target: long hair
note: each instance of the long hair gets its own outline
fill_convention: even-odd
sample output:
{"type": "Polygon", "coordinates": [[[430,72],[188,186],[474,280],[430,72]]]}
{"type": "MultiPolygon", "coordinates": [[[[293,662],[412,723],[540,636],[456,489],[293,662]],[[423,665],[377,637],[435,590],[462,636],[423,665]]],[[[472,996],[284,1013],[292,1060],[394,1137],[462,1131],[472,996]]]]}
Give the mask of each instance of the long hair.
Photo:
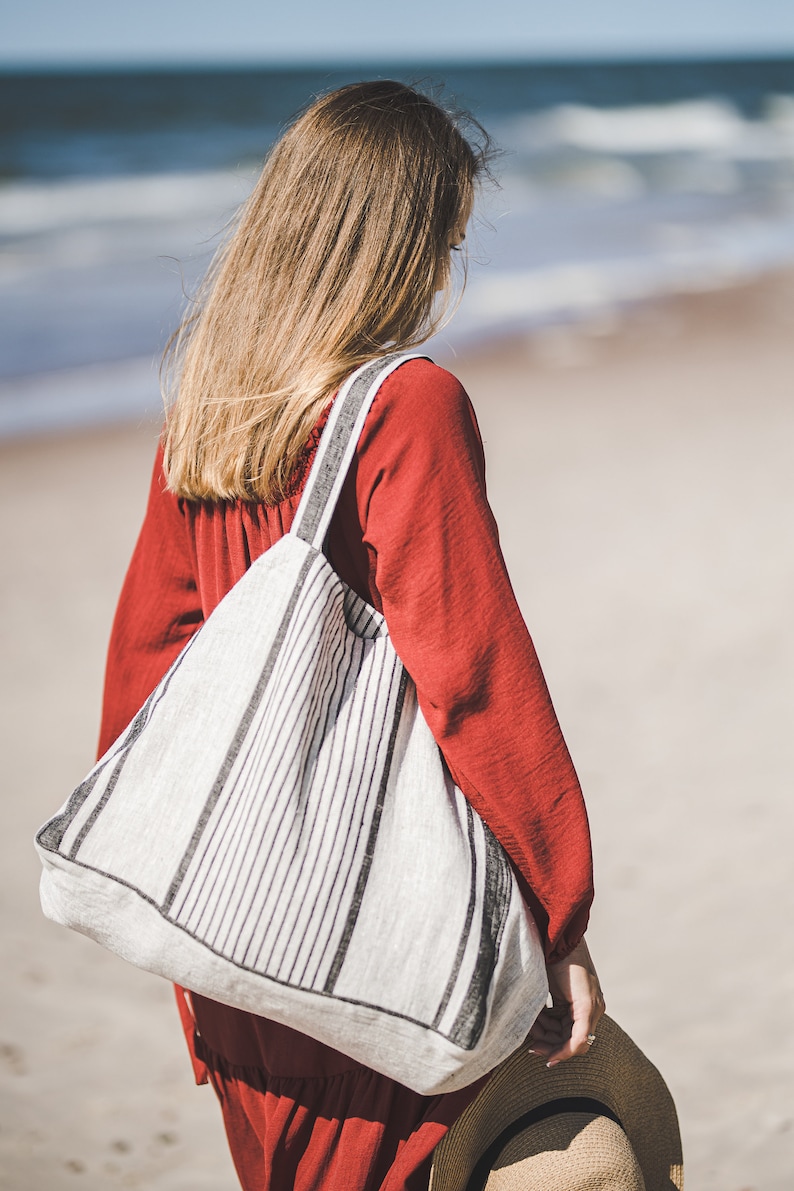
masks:
{"type": "Polygon", "coordinates": [[[172,338],[166,368],[166,388],[176,390],[173,400],[166,399],[165,467],[170,490],[189,499],[245,499],[274,503],[283,498],[300,454],[321,412],[345,376],[366,360],[423,342],[441,322],[437,290],[449,291],[450,236],[471,211],[474,182],[485,166],[488,138],[472,120],[482,139],[472,146],[451,116],[430,98],[395,81],[375,81],[350,85],[319,98],[291,126],[271,150],[255,188],[241,210],[236,230],[213,261],[197,306],[172,338]]]}

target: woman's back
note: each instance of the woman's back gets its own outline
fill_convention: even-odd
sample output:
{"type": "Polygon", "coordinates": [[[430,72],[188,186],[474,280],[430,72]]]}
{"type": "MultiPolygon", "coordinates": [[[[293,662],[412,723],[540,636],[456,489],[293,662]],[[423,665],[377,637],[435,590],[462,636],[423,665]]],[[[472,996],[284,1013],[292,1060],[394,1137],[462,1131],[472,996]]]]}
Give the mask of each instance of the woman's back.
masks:
{"type": "MultiPolygon", "coordinates": [[[[592,893],[587,825],[578,786],[526,628],[512,594],[486,498],[482,448],[471,405],[457,380],[425,359],[406,363],[385,382],[369,415],[331,526],[327,555],[342,579],[385,614],[397,650],[416,683],[419,702],[456,780],[511,855],[547,937],[551,959],[564,954],[583,932],[592,893]]],[[[199,1078],[210,1077],[221,1095],[230,1131],[242,1132],[241,1099],[249,1098],[248,1112],[262,1117],[255,1131],[272,1142],[271,1163],[290,1163],[276,1119],[288,1111],[299,1115],[312,1139],[304,1160],[312,1170],[328,1146],[349,1169],[351,1187],[380,1186],[400,1151],[400,1167],[423,1168],[440,1137],[476,1091],[476,1087],[446,1097],[422,1098],[294,1031],[205,998],[193,998],[194,1019],[182,1015],[199,1078]],[[356,1129],[336,1102],[343,1088],[355,1102],[356,1129]],[[253,1079],[259,1097],[247,1095],[253,1079]]],[[[111,742],[167,669],[179,649],[255,559],[289,530],[325,419],[324,413],[308,442],[287,494],[279,504],[183,501],[166,490],[158,455],[147,514],[120,600],[109,651],[101,748],[111,742]]],[[[289,1170],[300,1191],[299,1170],[289,1170]]]]}
{"type": "MultiPolygon", "coordinates": [[[[218,255],[203,297],[175,336],[175,387],[143,527],[122,593],[109,650],[101,749],[110,743],[157,684],[186,641],[251,564],[289,529],[329,402],[343,380],[364,362],[418,345],[440,325],[450,288],[452,253],[460,247],[486,154],[482,145],[464,138],[459,121],[426,96],[393,81],[355,84],[317,99],[275,145],[231,238],[218,255]]],[[[572,1005],[570,952],[577,955],[577,1004],[567,1036],[557,1023],[537,1044],[558,1059],[580,1052],[601,1011],[599,986],[582,941],[592,895],[589,838],[582,798],[529,635],[512,592],[486,496],[482,447],[470,403],[456,379],[426,360],[411,360],[392,373],[373,402],[331,525],[326,553],[341,578],[383,613],[394,648],[416,686],[419,706],[458,786],[509,854],[543,937],[549,962],[565,969],[562,999],[572,1005]]],[[[438,1097],[422,1097],[314,1041],[254,1015],[179,993],[197,1078],[210,1078],[221,1100],[235,1163],[246,1191],[406,1191],[426,1186],[431,1151],[478,1088],[438,1097]]]]}

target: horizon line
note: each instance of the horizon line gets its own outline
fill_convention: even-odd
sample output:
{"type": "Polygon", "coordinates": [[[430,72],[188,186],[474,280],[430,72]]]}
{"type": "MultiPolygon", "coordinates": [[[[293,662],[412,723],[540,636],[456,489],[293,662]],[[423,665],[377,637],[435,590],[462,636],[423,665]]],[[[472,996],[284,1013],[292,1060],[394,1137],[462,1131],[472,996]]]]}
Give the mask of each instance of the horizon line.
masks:
{"type": "Polygon", "coordinates": [[[0,58],[0,74],[149,72],[230,71],[282,71],[317,70],[342,71],[366,66],[404,68],[443,67],[447,69],[479,67],[513,67],[543,65],[575,65],[581,63],[610,65],[633,64],[664,64],[694,62],[732,63],[794,60],[794,44],[788,47],[719,49],[690,47],[683,50],[619,49],[613,51],[570,49],[565,52],[546,50],[523,54],[452,55],[440,53],[436,55],[358,54],[347,57],[292,56],[264,57],[228,56],[212,58],[198,55],[194,58],[138,57],[6,59],[0,58]]]}

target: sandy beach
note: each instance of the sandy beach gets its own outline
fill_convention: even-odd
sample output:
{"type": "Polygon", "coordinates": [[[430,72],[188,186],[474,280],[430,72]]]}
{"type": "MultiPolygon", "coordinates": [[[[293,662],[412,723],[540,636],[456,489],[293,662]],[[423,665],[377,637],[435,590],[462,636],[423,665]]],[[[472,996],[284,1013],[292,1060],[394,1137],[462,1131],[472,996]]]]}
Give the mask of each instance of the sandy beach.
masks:
{"type": "MultiPolygon", "coordinates": [[[[595,845],[597,897],[589,938],[612,1014],[661,1068],[679,1105],[689,1191],[790,1191],[794,1177],[794,942],[791,879],[794,648],[792,556],[794,389],[794,274],[781,274],[731,291],[673,299],[572,330],[558,327],[484,348],[453,365],[473,398],[485,440],[491,493],[507,561],[587,797],[595,845]]],[[[3,807],[0,1053],[0,1187],[5,1191],[113,1191],[232,1191],[236,1185],[212,1092],[194,1087],[169,987],[41,918],[33,830],[62,802],[91,764],[98,725],[104,652],[116,598],[143,512],[158,427],[149,423],[1,446],[3,807]]]]}

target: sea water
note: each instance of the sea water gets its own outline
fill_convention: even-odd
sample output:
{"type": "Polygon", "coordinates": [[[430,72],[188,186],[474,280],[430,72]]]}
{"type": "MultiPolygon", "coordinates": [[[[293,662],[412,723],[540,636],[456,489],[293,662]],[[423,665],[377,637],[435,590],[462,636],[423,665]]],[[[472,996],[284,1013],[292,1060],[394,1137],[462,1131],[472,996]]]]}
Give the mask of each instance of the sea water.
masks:
{"type": "Polygon", "coordinates": [[[176,71],[0,75],[0,436],[141,416],[159,411],[156,361],[257,173],[263,155],[289,117],[321,90],[359,78],[391,76],[438,86],[476,114],[503,150],[494,165],[501,187],[486,186],[469,237],[469,280],[459,311],[429,349],[442,362],[486,337],[556,322],[607,317],[622,306],[659,294],[718,287],[794,262],[794,59],[738,62],[559,63],[343,70],[176,71]]]}

